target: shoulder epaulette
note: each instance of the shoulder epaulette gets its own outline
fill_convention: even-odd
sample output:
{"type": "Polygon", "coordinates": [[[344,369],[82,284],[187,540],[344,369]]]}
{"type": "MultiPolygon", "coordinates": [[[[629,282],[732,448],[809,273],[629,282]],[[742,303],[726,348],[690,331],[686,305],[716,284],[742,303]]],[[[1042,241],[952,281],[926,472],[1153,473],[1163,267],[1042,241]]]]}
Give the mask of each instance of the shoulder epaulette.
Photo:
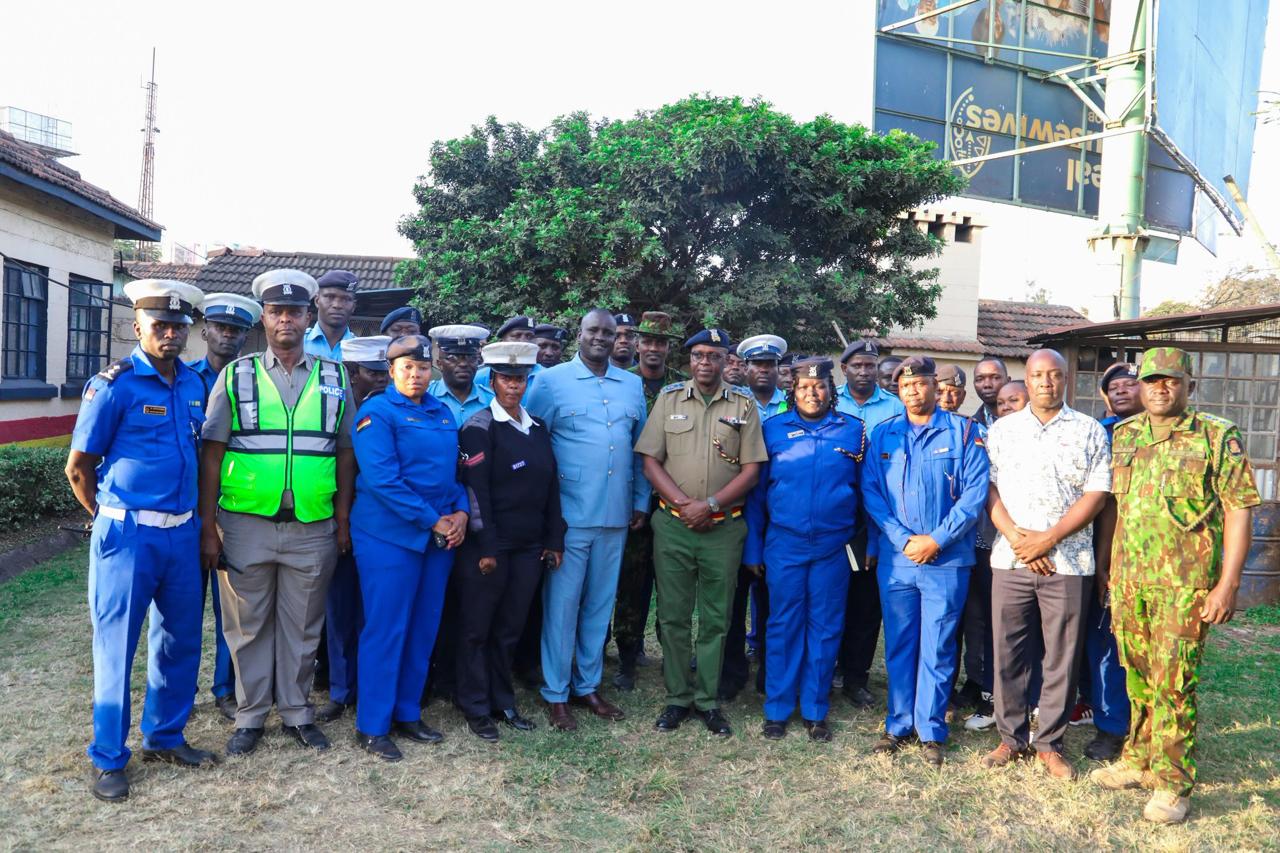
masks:
{"type": "Polygon", "coordinates": [[[1227,429],[1239,426],[1231,421],[1218,415],[1196,411],[1197,418],[1222,429],[1227,429]]]}
{"type": "Polygon", "coordinates": [[[1140,412],[1118,421],[1113,427],[1113,430],[1135,422],[1144,414],[1140,412]]]}
{"type": "Polygon", "coordinates": [[[133,363],[131,357],[127,357],[115,362],[96,375],[108,383],[114,382],[120,376],[133,368],[133,363]]]}
{"type": "Polygon", "coordinates": [[[746,398],[751,400],[754,405],[755,402],[754,397],[749,390],[741,386],[734,385],[729,387],[729,390],[741,397],[746,398]]]}
{"type": "Polygon", "coordinates": [[[660,393],[667,393],[684,389],[684,381],[679,382],[676,382],[663,387],[660,391],[660,393]]]}
{"type": "Polygon", "coordinates": [[[472,427],[488,430],[494,422],[492,410],[486,406],[472,414],[462,425],[461,429],[472,427]]]}

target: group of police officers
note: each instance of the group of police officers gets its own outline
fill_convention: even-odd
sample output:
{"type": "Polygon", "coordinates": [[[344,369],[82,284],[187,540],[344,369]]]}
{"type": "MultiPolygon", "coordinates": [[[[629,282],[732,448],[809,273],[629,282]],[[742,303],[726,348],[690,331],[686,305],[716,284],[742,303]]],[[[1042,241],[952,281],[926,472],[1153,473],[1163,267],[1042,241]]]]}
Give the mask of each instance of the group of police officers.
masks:
{"type": "Polygon", "coordinates": [[[968,729],[1000,725],[1001,743],[982,763],[995,768],[1037,753],[1051,777],[1074,778],[1059,738],[1026,734],[1032,708],[1078,698],[1093,706],[1098,735],[1085,754],[1110,763],[1091,774],[1105,788],[1152,788],[1144,816],[1159,823],[1184,820],[1193,784],[1196,674],[1207,625],[1230,619],[1258,497],[1237,429],[1188,406],[1195,385],[1186,353],[1162,346],[1103,375],[1106,441],[1075,459],[1071,435],[1094,435],[1062,399],[1066,363],[1052,350],[1031,354],[1026,382],[1011,381],[999,358],[980,361],[973,382],[982,404],[973,418],[959,416],[968,381],[962,369],[920,357],[882,356],[874,340],[850,343],[837,359],[796,356],[779,335],[759,334],[735,343],[723,328],[682,335],[667,314],[590,311],[581,319],[573,359],[563,360],[569,331],[518,315],[496,332],[472,325],[424,326],[419,309],[404,306],[383,319],[380,336],[356,337],[349,328],[359,284],[353,273],[273,270],[253,280],[253,299],[159,279],[129,283],[138,347],[86,384],[66,471],[75,494],[93,518],[89,584],[94,659],[93,794],[110,802],[129,796],[130,672],[144,617],[149,614],[147,691],[141,718],[143,758],[198,768],[218,760],[182,736],[197,690],[204,601],[212,598],[216,640],[212,692],[218,709],[235,723],[226,754],[253,753],[274,705],[286,734],[308,749],[329,748],[320,726],[354,709],[357,743],[385,761],[402,757],[391,735],[432,744],[443,737],[420,717],[427,696],[451,697],[478,738],[498,740],[497,721],[524,732],[536,725],[516,707],[512,673],[537,683],[553,729],[576,730],[575,708],[610,721],[626,713],[601,693],[606,645],[617,644],[616,689],[636,687],[654,587],[666,702],[654,726],[669,733],[694,715],[716,736],[733,733],[722,706],[746,686],[754,657],[765,739],[781,739],[797,706],[809,739],[832,740],[828,711],[833,684],[857,707],[876,704],[867,680],[883,623],[888,709],[877,753],[892,755],[917,741],[928,764],[943,766],[950,715],[968,706],[968,729]],[[1064,606],[1045,591],[1058,576],[1095,573],[1101,593],[1064,606]],[[207,356],[188,365],[179,359],[195,316],[203,315],[207,356]],[[1008,474],[1019,452],[1052,434],[1051,461],[1008,474]],[[328,702],[311,706],[318,648],[328,660],[328,702]],[[267,344],[260,354],[239,353],[259,322],[267,344]],[[677,344],[686,353],[689,377],[671,365],[677,344]],[[1019,582],[1030,590],[1015,607],[1006,591],[1019,582]]]}

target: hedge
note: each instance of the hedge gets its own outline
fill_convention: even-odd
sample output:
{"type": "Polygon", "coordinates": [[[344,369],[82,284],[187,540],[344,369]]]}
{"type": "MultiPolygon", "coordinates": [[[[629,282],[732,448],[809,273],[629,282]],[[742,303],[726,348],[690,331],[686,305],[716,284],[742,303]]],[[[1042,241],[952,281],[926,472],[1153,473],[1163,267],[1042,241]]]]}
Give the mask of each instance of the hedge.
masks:
{"type": "Polygon", "coordinates": [[[65,471],[67,448],[45,447],[0,446],[0,528],[4,530],[28,526],[42,517],[67,513],[79,506],[67,482],[65,471]]]}

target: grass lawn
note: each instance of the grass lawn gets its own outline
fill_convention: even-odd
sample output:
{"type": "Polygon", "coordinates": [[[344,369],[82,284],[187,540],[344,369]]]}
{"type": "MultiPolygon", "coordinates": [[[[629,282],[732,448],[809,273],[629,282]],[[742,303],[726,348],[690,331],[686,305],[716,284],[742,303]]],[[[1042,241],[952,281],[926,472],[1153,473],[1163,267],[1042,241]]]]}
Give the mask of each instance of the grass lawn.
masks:
{"type": "MultiPolygon", "coordinates": [[[[907,849],[1280,849],[1280,610],[1258,610],[1213,633],[1201,681],[1200,780],[1188,825],[1158,828],[1139,819],[1146,792],[1109,793],[1084,782],[1057,784],[1028,764],[993,773],[982,769],[978,759],[998,741],[994,733],[967,733],[957,724],[944,770],[930,771],[913,748],[893,759],[869,755],[882,721],[878,713],[854,711],[839,697],[833,702],[834,743],[811,745],[797,724],[785,741],[767,742],[759,734],[760,698],[748,691],[726,709],[738,732],[726,742],[710,737],[699,724],[662,736],[651,725],[662,704],[658,667],[642,669],[640,690],[617,698],[630,715],[618,725],[587,719],[573,736],[549,731],[533,694],[522,694],[523,707],[542,725],[530,736],[504,729],[501,743],[487,746],[469,733],[459,713],[434,703],[425,714],[448,738],[441,747],[402,743],[407,760],[386,766],[352,745],[350,716],[325,727],[336,747],[323,755],[306,752],[279,734],[274,716],[258,753],[197,772],[132,762],[132,797],[123,806],[98,803],[88,792],[91,686],[90,629],[85,600],[86,552],[82,547],[0,587],[0,848],[281,849],[503,849],[517,847],[564,849],[858,848],[873,845],[907,849]]],[[[186,734],[193,744],[220,752],[231,730],[209,699],[212,642],[207,636],[200,695],[186,734]]],[[[134,674],[134,725],[131,746],[138,750],[137,717],[145,683],[145,651],[141,648],[134,674]]],[[[1089,764],[1079,753],[1094,731],[1086,726],[1068,733],[1068,756],[1084,769],[1089,764]]],[[[872,688],[883,696],[883,669],[873,675],[872,688]]]]}

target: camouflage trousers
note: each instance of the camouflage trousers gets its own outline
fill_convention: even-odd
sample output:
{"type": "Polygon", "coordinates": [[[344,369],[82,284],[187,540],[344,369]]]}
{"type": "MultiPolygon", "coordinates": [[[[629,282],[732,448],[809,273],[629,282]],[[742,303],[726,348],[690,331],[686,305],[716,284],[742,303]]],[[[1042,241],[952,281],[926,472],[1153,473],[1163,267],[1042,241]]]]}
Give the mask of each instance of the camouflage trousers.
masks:
{"type": "Polygon", "coordinates": [[[618,648],[620,657],[634,659],[643,648],[644,635],[647,623],[654,586],[654,568],[653,559],[654,543],[652,527],[647,523],[643,529],[628,531],[626,543],[623,554],[612,625],[612,634],[618,648]]]}
{"type": "Polygon", "coordinates": [[[1155,780],[1156,788],[1182,796],[1189,795],[1196,781],[1196,767],[1194,755],[1197,712],[1196,690],[1207,625],[1200,620],[1200,611],[1209,590],[1186,587],[1122,584],[1112,588],[1112,621],[1121,663],[1126,671],[1126,682],[1131,708],[1130,731],[1120,760],[1138,770],[1149,770],[1155,780]]]}

